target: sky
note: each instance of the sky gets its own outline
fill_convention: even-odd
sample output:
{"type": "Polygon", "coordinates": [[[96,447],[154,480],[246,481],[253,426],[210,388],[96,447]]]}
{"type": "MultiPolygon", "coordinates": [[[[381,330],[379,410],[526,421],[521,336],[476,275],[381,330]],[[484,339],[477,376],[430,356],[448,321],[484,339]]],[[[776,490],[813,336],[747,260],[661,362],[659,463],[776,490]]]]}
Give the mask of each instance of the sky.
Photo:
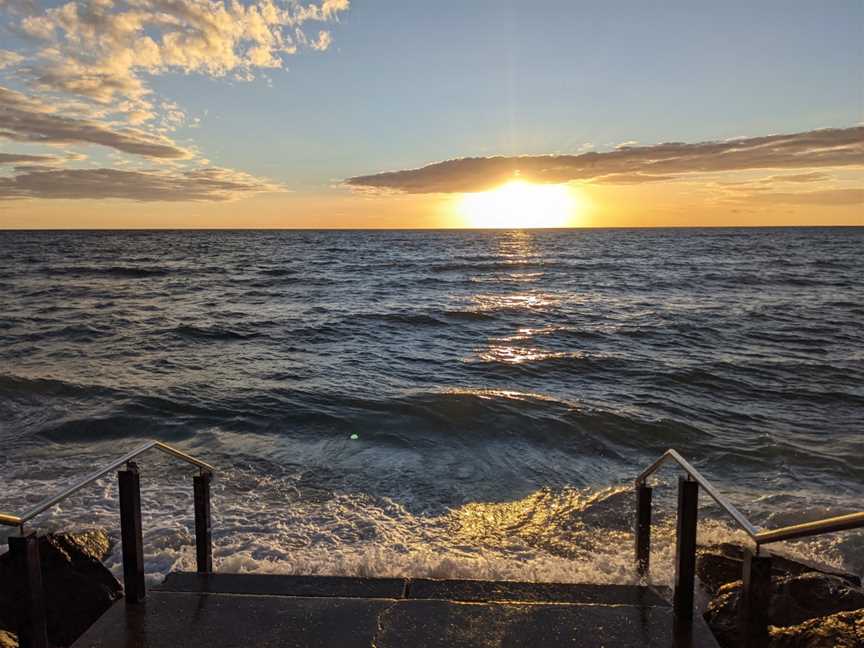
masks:
{"type": "Polygon", "coordinates": [[[729,2],[438,1],[324,0],[306,3],[277,0],[102,0],[63,2],[0,0],[0,228],[425,227],[568,225],[591,226],[864,225],[864,4],[861,0],[729,2]],[[495,189],[513,183],[563,186],[570,196],[565,219],[546,219],[543,193],[528,193],[507,219],[495,215],[512,194],[495,189]]]}

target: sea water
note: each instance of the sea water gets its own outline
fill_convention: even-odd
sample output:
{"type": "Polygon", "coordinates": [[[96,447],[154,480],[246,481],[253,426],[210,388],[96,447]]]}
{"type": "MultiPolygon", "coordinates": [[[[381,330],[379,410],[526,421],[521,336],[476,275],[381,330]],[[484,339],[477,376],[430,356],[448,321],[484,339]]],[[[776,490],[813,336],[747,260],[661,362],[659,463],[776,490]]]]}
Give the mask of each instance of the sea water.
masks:
{"type": "MultiPolygon", "coordinates": [[[[464,577],[596,582],[632,582],[633,477],[670,446],[680,451],[759,526],[771,527],[864,509],[864,228],[522,231],[310,231],[0,232],[0,511],[16,513],[147,439],[161,439],[218,466],[213,489],[215,563],[218,570],[300,573],[464,577]]],[[[141,458],[146,572],[152,577],[194,566],[191,467],[150,454],[141,458]]],[[[119,537],[116,479],[109,475],[35,520],[44,530],[104,527],[119,537]]],[[[864,538],[860,531],[783,544],[780,550],[864,573],[864,538]]],[[[661,471],[655,496],[654,575],[668,583],[674,536],[675,468],[661,471]]],[[[700,542],[744,540],[736,525],[702,494],[700,542]]],[[[120,555],[116,545],[109,561],[117,571],[120,555]]]]}

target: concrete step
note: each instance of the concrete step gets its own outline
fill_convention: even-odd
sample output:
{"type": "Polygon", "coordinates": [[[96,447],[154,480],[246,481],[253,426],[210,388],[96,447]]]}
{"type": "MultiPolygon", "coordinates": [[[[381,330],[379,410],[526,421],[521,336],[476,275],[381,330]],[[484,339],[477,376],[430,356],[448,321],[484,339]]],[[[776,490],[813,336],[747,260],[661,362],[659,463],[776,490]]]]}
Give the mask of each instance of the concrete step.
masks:
{"type": "Polygon", "coordinates": [[[260,575],[254,574],[200,574],[179,573],[170,575],[161,587],[149,591],[144,603],[129,605],[119,600],[74,644],[74,648],[143,648],[177,646],[188,648],[460,648],[533,648],[565,646],[582,648],[619,647],[716,648],[716,643],[701,619],[697,619],[692,637],[676,641],[672,633],[672,610],[662,596],[648,588],[622,586],[510,583],[475,581],[440,581],[425,579],[375,579],[260,575]]]}
{"type": "Polygon", "coordinates": [[[175,572],[168,575],[162,585],[157,588],[161,591],[285,596],[414,599],[433,599],[466,602],[526,602],[652,606],[668,607],[671,593],[667,588],[621,585],[537,583],[505,581],[411,579],[401,578],[370,578],[327,576],[302,576],[290,575],[175,572]]]}

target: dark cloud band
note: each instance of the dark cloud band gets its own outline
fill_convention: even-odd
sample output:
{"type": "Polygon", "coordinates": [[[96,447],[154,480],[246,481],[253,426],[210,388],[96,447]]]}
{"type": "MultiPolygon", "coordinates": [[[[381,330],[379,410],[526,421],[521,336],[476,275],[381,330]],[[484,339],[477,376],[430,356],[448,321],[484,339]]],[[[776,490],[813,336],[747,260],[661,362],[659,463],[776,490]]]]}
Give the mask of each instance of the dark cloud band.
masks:
{"type": "Polygon", "coordinates": [[[361,189],[415,193],[444,193],[484,191],[518,176],[524,180],[541,183],[559,183],[579,180],[629,184],[662,180],[673,180],[686,174],[724,172],[760,169],[805,169],[852,166],[864,166],[864,126],[818,130],[791,134],[737,139],[722,142],[682,143],[668,143],[649,146],[629,146],[606,152],[591,152],[578,155],[551,155],[508,157],[464,158],[441,162],[416,169],[379,173],[349,178],[345,182],[348,186],[361,189]]]}
{"type": "Polygon", "coordinates": [[[0,165],[39,164],[52,164],[60,162],[62,159],[54,156],[38,155],[16,154],[0,153],[0,165]]]}
{"type": "Polygon", "coordinates": [[[280,187],[265,182],[244,173],[218,168],[205,168],[187,171],[131,171],[106,168],[96,169],[71,169],[37,168],[33,167],[10,177],[0,177],[0,200],[33,198],[74,199],[122,199],[136,201],[224,201],[269,191],[280,191],[280,187]]]}
{"type": "Polygon", "coordinates": [[[94,121],[62,116],[54,113],[42,103],[18,92],[0,86],[0,138],[20,142],[58,144],[96,144],[127,153],[153,158],[172,159],[182,159],[191,157],[190,152],[178,146],[169,139],[132,128],[114,129],[94,121]]]}

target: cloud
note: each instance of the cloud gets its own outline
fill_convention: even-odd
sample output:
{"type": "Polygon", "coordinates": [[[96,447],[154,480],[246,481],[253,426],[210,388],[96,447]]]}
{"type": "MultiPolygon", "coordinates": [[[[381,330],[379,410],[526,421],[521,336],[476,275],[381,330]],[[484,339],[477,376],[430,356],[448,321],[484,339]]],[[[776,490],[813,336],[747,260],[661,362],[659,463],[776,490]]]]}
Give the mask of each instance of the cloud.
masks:
{"type": "Polygon", "coordinates": [[[0,0],[0,10],[3,10],[14,16],[22,16],[31,15],[39,11],[37,0],[0,0]]]}
{"type": "Polygon", "coordinates": [[[12,51],[0,49],[0,69],[16,65],[24,60],[24,56],[12,51]]]}
{"type": "Polygon", "coordinates": [[[174,159],[183,159],[192,157],[191,152],[177,145],[169,139],[159,134],[128,127],[115,129],[96,121],[63,116],[54,113],[52,108],[39,100],[0,86],[0,138],[20,142],[55,144],[95,144],[115,149],[126,153],[153,158],[174,159]]]}
{"type": "Polygon", "coordinates": [[[121,170],[109,168],[89,169],[59,169],[32,167],[25,167],[16,175],[9,177],[0,177],[0,200],[36,198],[51,199],[122,199],[136,201],[227,201],[264,192],[283,191],[281,186],[266,182],[244,173],[220,168],[201,168],[183,171],[165,170],[121,170]]]}
{"type": "Polygon", "coordinates": [[[771,191],[748,195],[742,199],[748,202],[763,202],[773,204],[821,205],[834,206],[859,205],[864,209],[864,189],[856,188],[845,188],[803,192],[777,192],[771,191]]]}
{"type": "Polygon", "coordinates": [[[677,179],[693,173],[710,173],[765,169],[804,169],[853,166],[864,166],[864,127],[826,129],[790,134],[736,139],[716,142],[686,143],[668,143],[644,146],[622,146],[608,152],[590,152],[577,155],[553,155],[454,159],[415,169],[379,173],[349,178],[344,182],[347,186],[366,190],[414,193],[446,193],[483,191],[507,181],[517,175],[524,180],[541,183],[560,183],[572,181],[619,182],[627,183],[677,179]]]}
{"type": "Polygon", "coordinates": [[[319,30],[312,39],[304,31],[304,23],[334,21],[349,8],[349,0],[325,0],[319,4],[257,0],[245,3],[234,0],[78,0],[41,11],[30,12],[17,23],[17,29],[38,44],[34,62],[22,72],[39,91],[73,94],[101,104],[112,104],[140,118],[154,116],[151,91],[144,78],[171,71],[248,80],[255,78],[255,70],[283,67],[284,58],[303,48],[322,51],[329,47],[333,37],[327,30],[319,30]]]}
{"type": "Polygon", "coordinates": [[[17,154],[0,153],[0,165],[33,164],[55,164],[61,162],[63,159],[55,156],[17,154]]]}
{"type": "Polygon", "coordinates": [[[764,179],[763,182],[768,183],[784,182],[799,183],[822,182],[832,179],[830,175],[820,172],[812,172],[808,173],[796,174],[779,175],[764,179]]]}
{"type": "Polygon", "coordinates": [[[639,173],[616,173],[614,174],[604,175],[597,178],[593,179],[594,182],[608,184],[639,184],[649,182],[654,182],[671,181],[677,179],[677,176],[671,175],[650,175],[639,173]]]}

